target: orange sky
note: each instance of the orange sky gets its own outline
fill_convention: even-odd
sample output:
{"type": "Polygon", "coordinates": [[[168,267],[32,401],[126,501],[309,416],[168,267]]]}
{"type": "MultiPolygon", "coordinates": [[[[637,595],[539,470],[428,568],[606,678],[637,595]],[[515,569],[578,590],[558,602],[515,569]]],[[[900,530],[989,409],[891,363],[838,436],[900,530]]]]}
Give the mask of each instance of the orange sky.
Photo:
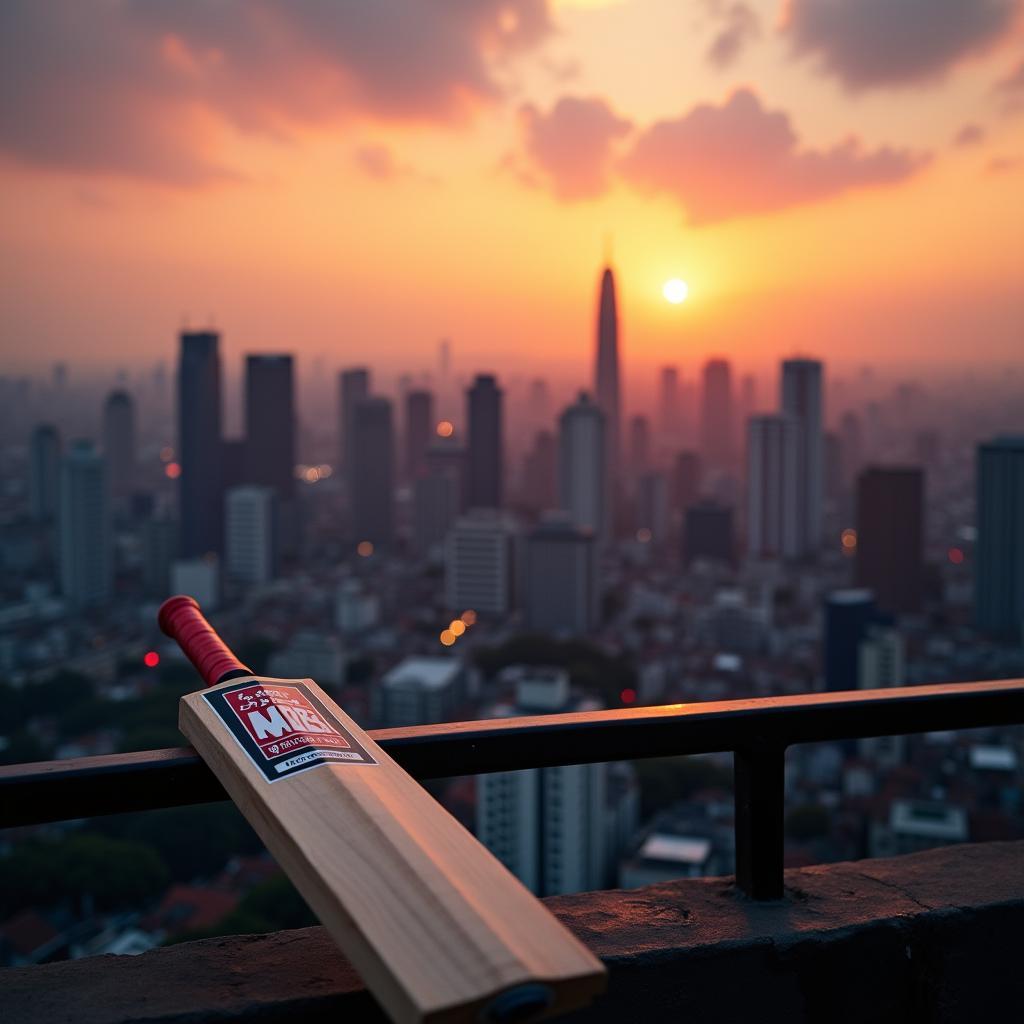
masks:
{"type": "Polygon", "coordinates": [[[619,280],[625,356],[633,370],[669,360],[687,365],[719,351],[755,367],[799,348],[838,363],[1020,361],[1024,348],[1024,45],[1020,4],[1009,0],[952,1],[920,31],[930,0],[893,5],[874,0],[845,6],[836,26],[829,0],[563,2],[479,0],[476,5],[380,0],[373,23],[305,0],[169,4],[142,14],[127,1],[36,3],[6,3],[0,35],[0,222],[3,372],[34,370],[57,358],[114,367],[173,358],[176,329],[216,318],[229,358],[248,350],[287,349],[334,366],[366,360],[396,372],[432,367],[437,338],[451,337],[459,368],[589,369],[597,272],[609,237],[619,280]],[[690,299],[674,308],[660,297],[663,280],[677,276],[690,283],[690,299]]]}

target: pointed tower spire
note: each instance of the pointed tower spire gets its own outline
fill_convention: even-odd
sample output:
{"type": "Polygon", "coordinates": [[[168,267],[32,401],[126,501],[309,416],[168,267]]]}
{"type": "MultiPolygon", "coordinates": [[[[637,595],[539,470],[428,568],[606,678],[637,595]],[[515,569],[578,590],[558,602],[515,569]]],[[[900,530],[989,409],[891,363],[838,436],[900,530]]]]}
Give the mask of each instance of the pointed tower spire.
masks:
{"type": "Polygon", "coordinates": [[[605,440],[609,482],[613,488],[618,478],[620,424],[620,399],[618,337],[618,322],[614,278],[611,266],[605,266],[601,277],[598,315],[595,390],[597,404],[605,416],[605,440]]]}

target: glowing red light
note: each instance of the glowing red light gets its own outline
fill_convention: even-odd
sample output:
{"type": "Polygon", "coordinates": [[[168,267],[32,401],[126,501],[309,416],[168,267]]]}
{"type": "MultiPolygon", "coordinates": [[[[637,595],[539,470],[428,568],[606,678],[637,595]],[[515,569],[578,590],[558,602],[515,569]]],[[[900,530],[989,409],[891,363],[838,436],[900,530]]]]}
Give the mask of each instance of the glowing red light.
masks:
{"type": "Polygon", "coordinates": [[[159,665],[160,657],[156,651],[147,651],[143,659],[145,665],[150,668],[153,668],[159,665]]]}
{"type": "Polygon", "coordinates": [[[636,691],[631,688],[624,688],[620,694],[620,699],[623,704],[631,704],[635,703],[637,696],[636,691]]]}
{"type": "Polygon", "coordinates": [[[955,565],[959,565],[963,563],[964,559],[964,553],[960,548],[952,547],[948,551],[948,558],[951,563],[955,565]]]}
{"type": "Polygon", "coordinates": [[[179,463],[175,462],[170,462],[165,467],[164,471],[166,476],[170,479],[178,479],[181,475],[181,467],[179,463]]]}

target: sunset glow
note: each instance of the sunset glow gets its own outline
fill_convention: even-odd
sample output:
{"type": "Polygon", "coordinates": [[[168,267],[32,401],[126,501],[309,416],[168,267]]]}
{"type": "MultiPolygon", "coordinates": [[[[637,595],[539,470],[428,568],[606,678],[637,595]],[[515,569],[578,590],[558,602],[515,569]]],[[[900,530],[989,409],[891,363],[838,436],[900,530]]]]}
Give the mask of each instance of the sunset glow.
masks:
{"type": "Polygon", "coordinates": [[[813,18],[814,1],[755,0],[736,23],[730,5],[523,0],[462,6],[430,18],[411,61],[405,32],[382,32],[367,62],[358,8],[340,5],[319,25],[301,4],[276,6],[273,18],[247,18],[245,5],[225,4],[245,30],[224,35],[188,5],[163,5],[145,19],[119,0],[101,5],[38,4],[26,7],[26,30],[3,33],[8,98],[21,113],[0,130],[7,368],[33,368],[66,355],[70,343],[109,372],[134,361],[139,351],[169,356],[176,329],[212,318],[223,331],[226,357],[285,340],[301,360],[350,358],[347,340],[396,374],[430,367],[437,338],[450,337],[456,366],[511,370],[525,358],[568,373],[587,359],[595,266],[608,246],[616,265],[631,368],[643,373],[676,352],[663,318],[688,294],[686,358],[695,364],[718,351],[765,366],[793,345],[817,346],[827,333],[832,362],[963,359],[967,337],[973,357],[1012,358],[1020,343],[1022,263],[1011,257],[1023,236],[1020,27],[1001,7],[970,28],[932,26],[945,48],[918,47],[923,31],[901,24],[899,33],[852,11],[846,46],[813,18]],[[682,245],[687,253],[686,280],[654,292],[682,245]]]}
{"type": "Polygon", "coordinates": [[[662,292],[666,300],[670,303],[676,305],[683,303],[688,296],[689,290],[688,285],[680,279],[675,278],[666,281],[663,287],[662,292]]]}

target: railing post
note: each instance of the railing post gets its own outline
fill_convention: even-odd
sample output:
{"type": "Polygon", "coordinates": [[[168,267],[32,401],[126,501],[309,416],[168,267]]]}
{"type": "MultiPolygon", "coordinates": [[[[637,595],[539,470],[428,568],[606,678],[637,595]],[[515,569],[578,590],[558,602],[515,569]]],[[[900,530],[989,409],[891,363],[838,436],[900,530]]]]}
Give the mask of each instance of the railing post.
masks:
{"type": "Polygon", "coordinates": [[[784,747],[757,748],[737,749],[734,753],[736,880],[738,887],[754,900],[771,900],[783,898],[784,814],[784,747]]]}

